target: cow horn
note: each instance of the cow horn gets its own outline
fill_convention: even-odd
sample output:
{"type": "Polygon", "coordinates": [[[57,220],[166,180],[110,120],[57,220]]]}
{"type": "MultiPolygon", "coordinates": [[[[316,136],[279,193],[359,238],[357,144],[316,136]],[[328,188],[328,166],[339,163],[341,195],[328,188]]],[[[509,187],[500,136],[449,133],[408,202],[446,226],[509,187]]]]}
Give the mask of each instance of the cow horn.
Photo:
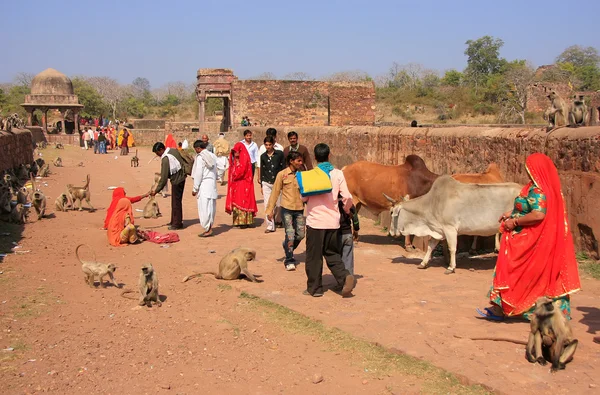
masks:
{"type": "Polygon", "coordinates": [[[383,192],[383,196],[393,204],[395,205],[397,202],[397,201],[390,197],[384,193],[383,192]]]}

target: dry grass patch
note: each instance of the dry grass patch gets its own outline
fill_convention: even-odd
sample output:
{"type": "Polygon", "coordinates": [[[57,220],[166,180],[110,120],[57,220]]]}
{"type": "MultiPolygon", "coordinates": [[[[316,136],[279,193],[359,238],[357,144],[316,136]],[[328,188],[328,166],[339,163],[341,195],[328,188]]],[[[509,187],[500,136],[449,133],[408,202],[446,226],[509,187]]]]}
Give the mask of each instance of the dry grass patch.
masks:
{"type": "Polygon", "coordinates": [[[331,349],[350,353],[355,358],[360,360],[360,364],[366,373],[379,377],[396,373],[413,376],[423,381],[422,392],[436,394],[444,393],[461,394],[487,394],[492,392],[479,385],[463,385],[456,376],[425,361],[397,352],[393,352],[380,345],[357,338],[337,328],[329,328],[322,323],[297,312],[275,303],[247,293],[243,291],[239,297],[247,301],[249,306],[262,312],[268,320],[277,324],[284,330],[314,337],[331,349]]]}

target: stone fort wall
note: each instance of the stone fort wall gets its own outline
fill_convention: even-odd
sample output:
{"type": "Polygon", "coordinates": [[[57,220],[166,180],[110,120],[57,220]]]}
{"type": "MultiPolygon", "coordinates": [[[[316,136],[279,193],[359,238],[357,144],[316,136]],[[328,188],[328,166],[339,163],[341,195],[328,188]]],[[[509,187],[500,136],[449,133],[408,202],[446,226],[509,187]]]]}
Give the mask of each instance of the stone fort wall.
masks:
{"type": "Polygon", "coordinates": [[[309,126],[346,125],[373,125],[375,121],[375,88],[373,82],[336,82],[314,81],[258,80],[235,80],[232,85],[234,125],[239,125],[243,116],[249,116],[253,124],[280,126],[303,125],[309,126]]]}
{"type": "Polygon", "coordinates": [[[33,161],[33,144],[32,135],[29,130],[14,130],[10,133],[0,130],[0,171],[2,171],[16,167],[22,164],[31,164],[33,161]]]}

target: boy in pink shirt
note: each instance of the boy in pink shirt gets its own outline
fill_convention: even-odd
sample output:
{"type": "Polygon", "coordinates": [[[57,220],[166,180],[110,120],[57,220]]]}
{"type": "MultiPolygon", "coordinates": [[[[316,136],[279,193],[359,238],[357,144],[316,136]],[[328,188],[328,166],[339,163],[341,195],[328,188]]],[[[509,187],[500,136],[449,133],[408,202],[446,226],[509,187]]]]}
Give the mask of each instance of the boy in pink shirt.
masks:
{"type": "Polygon", "coordinates": [[[327,265],[337,281],[338,285],[342,287],[342,297],[350,296],[355,284],[354,276],[345,268],[341,256],[341,249],[340,214],[338,204],[338,195],[341,195],[344,211],[348,214],[353,202],[342,171],[333,167],[329,162],[330,149],[325,143],[315,145],[314,152],[318,168],[329,174],[333,191],[303,198],[306,203],[306,261],[305,268],[307,276],[307,289],[302,293],[316,297],[323,296],[322,278],[323,258],[325,258],[327,265]]]}

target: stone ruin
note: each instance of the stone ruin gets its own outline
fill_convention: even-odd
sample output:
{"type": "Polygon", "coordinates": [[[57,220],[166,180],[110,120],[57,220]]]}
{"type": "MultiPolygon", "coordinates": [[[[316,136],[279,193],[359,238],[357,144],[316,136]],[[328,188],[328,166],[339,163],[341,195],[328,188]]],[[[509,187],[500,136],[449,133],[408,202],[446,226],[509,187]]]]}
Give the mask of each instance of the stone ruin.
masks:
{"type": "Polygon", "coordinates": [[[198,69],[197,76],[196,96],[199,103],[199,132],[206,131],[205,103],[208,98],[222,98],[224,102],[223,118],[220,129],[226,131],[239,126],[243,117],[248,116],[254,126],[345,126],[349,125],[360,126],[374,125],[375,119],[375,86],[373,81],[345,82],[270,80],[239,80],[230,69],[204,69],[198,69]]]}

